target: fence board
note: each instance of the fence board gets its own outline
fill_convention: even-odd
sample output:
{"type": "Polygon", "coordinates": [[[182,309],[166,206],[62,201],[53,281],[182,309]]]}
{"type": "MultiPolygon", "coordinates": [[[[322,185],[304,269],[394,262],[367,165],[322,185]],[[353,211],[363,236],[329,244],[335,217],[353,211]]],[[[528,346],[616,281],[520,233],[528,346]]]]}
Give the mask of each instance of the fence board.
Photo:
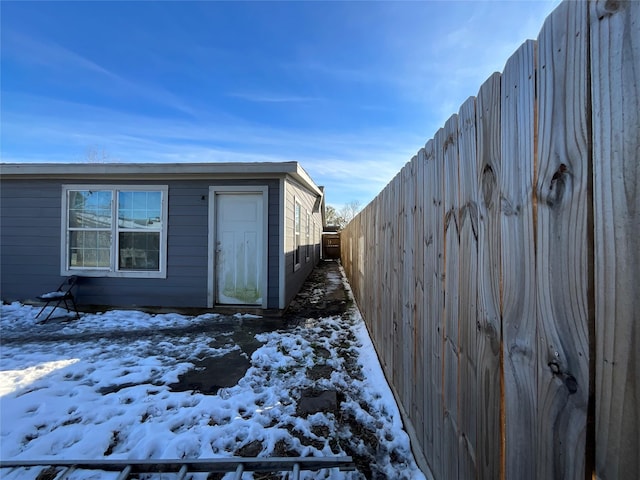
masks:
{"type": "Polygon", "coordinates": [[[429,193],[430,191],[429,214],[431,230],[428,236],[431,240],[432,244],[429,261],[430,270],[429,274],[433,277],[429,297],[431,323],[430,330],[431,368],[430,373],[432,402],[431,408],[433,439],[433,463],[432,470],[435,478],[444,478],[443,461],[444,436],[443,425],[444,406],[443,401],[443,322],[444,292],[443,277],[444,273],[443,210],[443,145],[445,136],[444,129],[440,129],[435,136],[433,144],[433,161],[428,163],[429,193]]]}
{"type": "Polygon", "coordinates": [[[437,408],[433,381],[437,368],[433,348],[434,338],[436,334],[436,319],[433,314],[436,277],[436,251],[434,243],[434,212],[437,207],[433,193],[434,176],[436,172],[434,147],[435,141],[429,140],[424,147],[423,196],[424,214],[423,235],[424,261],[423,266],[423,302],[424,318],[423,343],[425,351],[424,360],[424,395],[425,399],[424,410],[424,431],[425,445],[423,449],[433,473],[439,468],[435,460],[440,458],[437,453],[438,445],[434,445],[436,432],[436,428],[434,424],[435,412],[437,408]]]}
{"type": "Polygon", "coordinates": [[[383,198],[383,194],[379,194],[374,201],[373,213],[376,223],[376,227],[373,233],[375,236],[373,250],[370,255],[373,257],[368,260],[373,260],[375,270],[372,277],[367,277],[378,279],[374,284],[374,292],[370,302],[370,307],[372,311],[371,317],[376,323],[371,327],[375,329],[373,335],[379,343],[382,337],[381,324],[381,312],[379,299],[384,298],[384,269],[383,262],[384,257],[383,252],[385,228],[386,228],[385,219],[386,218],[381,209],[383,198]]]}
{"type": "Polygon", "coordinates": [[[535,41],[526,41],[507,62],[502,76],[501,97],[501,122],[502,164],[500,180],[501,201],[502,283],[504,369],[505,421],[506,462],[505,466],[507,478],[537,478],[535,456],[530,453],[536,452],[536,346],[535,281],[533,189],[535,121],[534,91],[535,41]]]}
{"type": "Polygon", "coordinates": [[[587,117],[587,4],[579,1],[577,5],[562,4],[547,19],[538,39],[538,83],[539,103],[538,130],[537,229],[536,280],[538,340],[538,437],[537,459],[538,478],[584,479],[585,475],[583,459],[585,454],[587,410],[589,393],[589,316],[588,294],[590,262],[587,239],[587,209],[589,201],[589,169],[590,159],[587,117]]]}
{"type": "Polygon", "coordinates": [[[401,281],[402,291],[399,299],[402,304],[402,326],[405,339],[402,346],[402,361],[400,367],[403,377],[403,395],[404,405],[413,405],[413,384],[411,376],[414,351],[414,325],[413,318],[415,298],[415,282],[413,276],[414,261],[413,252],[414,228],[413,214],[414,204],[414,174],[413,170],[414,159],[404,167],[403,188],[403,194],[401,200],[404,206],[402,233],[403,237],[402,246],[402,276],[401,281]]]}
{"type": "Polygon", "coordinates": [[[403,328],[403,294],[402,290],[403,284],[403,258],[404,223],[405,207],[403,203],[403,184],[406,173],[404,166],[396,180],[394,202],[394,211],[399,212],[394,221],[396,242],[393,247],[395,275],[393,301],[395,305],[394,310],[394,353],[393,376],[399,394],[404,397],[405,392],[404,375],[402,367],[404,348],[403,340],[401,337],[405,335],[403,328]]]}
{"type": "Polygon", "coordinates": [[[459,335],[458,329],[459,271],[459,257],[458,194],[459,190],[458,177],[458,118],[455,114],[445,123],[444,132],[444,139],[440,139],[444,164],[444,202],[443,206],[444,224],[444,330],[443,334],[444,364],[443,368],[444,382],[444,431],[445,453],[445,475],[449,478],[458,478],[458,395],[459,367],[458,363],[459,335]]]}
{"type": "Polygon", "coordinates": [[[500,75],[496,73],[481,86],[477,99],[477,176],[479,188],[478,261],[478,363],[477,389],[478,393],[477,452],[478,479],[500,479],[501,463],[501,445],[496,445],[496,439],[502,439],[501,418],[501,354],[502,342],[501,309],[501,252],[500,229],[500,201],[498,180],[501,176],[501,160],[500,111],[501,80],[500,75]]]}
{"type": "Polygon", "coordinates": [[[476,408],[477,404],[476,375],[477,346],[476,342],[477,322],[478,224],[477,187],[478,183],[476,157],[476,125],[475,98],[471,97],[464,103],[459,112],[458,139],[459,159],[459,214],[460,240],[459,261],[460,265],[459,284],[459,405],[458,413],[459,425],[459,478],[476,478],[475,454],[476,444],[476,408]]]}
{"type": "Polygon", "coordinates": [[[424,258],[425,248],[423,248],[424,236],[424,182],[425,152],[423,147],[417,154],[414,177],[415,185],[414,195],[415,199],[415,210],[414,219],[415,223],[413,244],[415,248],[414,274],[415,278],[415,292],[414,319],[415,323],[414,342],[414,354],[412,369],[412,377],[414,389],[414,401],[412,406],[414,423],[418,438],[422,445],[425,445],[424,428],[424,413],[425,397],[424,393],[425,375],[425,346],[424,339],[425,321],[424,298],[424,258]]]}
{"type": "Polygon", "coordinates": [[[591,52],[591,72],[593,99],[593,176],[595,269],[596,349],[595,369],[596,407],[596,473],[599,478],[636,479],[640,468],[640,311],[637,304],[640,295],[640,2],[590,2],[591,52]]]}
{"type": "Polygon", "coordinates": [[[393,180],[391,187],[391,211],[399,213],[392,216],[391,227],[391,247],[389,254],[392,260],[391,267],[393,271],[393,276],[391,280],[391,295],[388,300],[392,304],[391,315],[393,322],[393,328],[391,335],[393,358],[391,365],[391,374],[397,391],[402,393],[402,377],[398,375],[400,366],[402,359],[402,344],[400,341],[402,317],[402,310],[400,307],[400,284],[401,280],[400,267],[401,269],[399,252],[400,240],[401,220],[403,213],[402,205],[400,205],[400,187],[402,183],[402,170],[393,180]]]}
{"type": "Polygon", "coordinates": [[[390,372],[392,368],[393,348],[393,320],[392,313],[393,305],[392,300],[394,279],[393,276],[393,223],[396,217],[392,212],[394,213],[393,196],[393,179],[386,190],[386,210],[387,236],[385,249],[386,253],[384,257],[385,261],[386,288],[387,294],[383,303],[384,315],[381,320],[384,322],[384,336],[382,340],[385,347],[385,365],[387,369],[387,374],[391,376],[390,372]]]}

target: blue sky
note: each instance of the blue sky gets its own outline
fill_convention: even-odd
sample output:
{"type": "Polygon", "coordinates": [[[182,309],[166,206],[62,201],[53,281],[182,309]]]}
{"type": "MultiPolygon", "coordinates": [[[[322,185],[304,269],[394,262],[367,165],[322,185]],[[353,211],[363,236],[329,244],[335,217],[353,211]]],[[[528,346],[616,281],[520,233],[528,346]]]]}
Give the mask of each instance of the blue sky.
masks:
{"type": "Polygon", "coordinates": [[[85,161],[166,162],[299,161],[317,183],[326,187],[327,203],[338,206],[355,199],[366,205],[451,115],[495,71],[501,71],[507,59],[526,38],[536,38],[546,16],[558,5],[558,0],[527,1],[326,2],[0,2],[1,40],[1,158],[3,162],[81,162],[85,161]]]}

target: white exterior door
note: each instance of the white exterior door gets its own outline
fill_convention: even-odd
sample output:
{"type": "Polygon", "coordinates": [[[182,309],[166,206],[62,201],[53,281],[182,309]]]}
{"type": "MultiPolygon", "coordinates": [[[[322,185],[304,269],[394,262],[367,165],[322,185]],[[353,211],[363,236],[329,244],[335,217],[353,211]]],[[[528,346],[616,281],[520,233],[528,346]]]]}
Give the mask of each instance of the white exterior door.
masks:
{"type": "Polygon", "coordinates": [[[264,202],[263,193],[248,192],[234,193],[216,193],[215,193],[215,300],[217,304],[262,305],[266,287],[264,283],[265,264],[264,202]]]}

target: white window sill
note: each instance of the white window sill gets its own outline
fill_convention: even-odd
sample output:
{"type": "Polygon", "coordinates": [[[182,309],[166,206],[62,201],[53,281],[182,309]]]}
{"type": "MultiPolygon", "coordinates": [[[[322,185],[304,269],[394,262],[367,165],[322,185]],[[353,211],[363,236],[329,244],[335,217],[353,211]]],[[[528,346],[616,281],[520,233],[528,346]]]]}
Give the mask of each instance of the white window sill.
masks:
{"type": "Polygon", "coordinates": [[[166,279],[166,272],[150,271],[120,271],[94,270],[70,269],[62,272],[62,276],[69,276],[73,275],[81,277],[87,277],[102,278],[106,277],[121,278],[157,278],[166,279]]]}

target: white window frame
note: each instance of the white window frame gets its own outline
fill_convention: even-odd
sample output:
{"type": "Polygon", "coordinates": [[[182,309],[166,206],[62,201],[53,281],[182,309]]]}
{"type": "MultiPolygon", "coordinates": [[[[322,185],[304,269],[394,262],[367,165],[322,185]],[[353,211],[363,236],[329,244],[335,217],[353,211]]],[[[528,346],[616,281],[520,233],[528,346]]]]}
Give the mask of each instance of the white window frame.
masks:
{"type": "Polygon", "coordinates": [[[300,202],[294,196],[294,217],[293,226],[294,254],[294,271],[297,271],[301,266],[301,237],[301,218],[302,210],[300,202]],[[296,216],[296,210],[299,213],[296,216]]]}
{"type": "Polygon", "coordinates": [[[310,214],[308,210],[306,210],[306,219],[305,240],[306,244],[305,248],[306,252],[306,256],[305,260],[307,263],[310,259],[310,252],[311,248],[310,241],[310,214]]]}
{"type": "Polygon", "coordinates": [[[90,277],[156,278],[167,278],[167,241],[168,219],[168,185],[140,185],[86,184],[69,184],[62,186],[61,231],[61,276],[67,276],[74,275],[90,277]],[[140,270],[120,270],[118,244],[119,240],[118,215],[118,195],[120,191],[132,192],[159,191],[161,195],[161,222],[162,226],[160,233],[159,271],[140,270]],[[69,205],[69,191],[112,191],[111,209],[112,213],[110,266],[103,268],[98,267],[86,268],[70,267],[69,256],[69,234],[68,221],[69,205]]]}
{"type": "Polygon", "coordinates": [[[316,221],[314,217],[313,224],[313,228],[312,233],[313,237],[312,239],[313,251],[314,263],[317,259],[316,258],[317,253],[317,241],[316,243],[317,235],[317,230],[316,221]]]}

